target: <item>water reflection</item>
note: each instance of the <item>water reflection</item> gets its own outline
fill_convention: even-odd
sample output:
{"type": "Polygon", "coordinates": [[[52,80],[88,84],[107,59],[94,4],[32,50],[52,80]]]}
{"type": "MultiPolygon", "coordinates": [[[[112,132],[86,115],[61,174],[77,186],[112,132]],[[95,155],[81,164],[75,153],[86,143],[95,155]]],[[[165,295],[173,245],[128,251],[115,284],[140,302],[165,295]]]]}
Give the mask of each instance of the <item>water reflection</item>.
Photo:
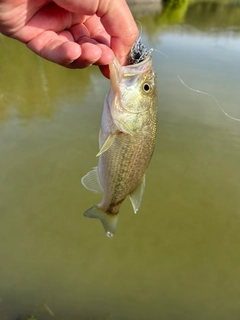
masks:
{"type": "Polygon", "coordinates": [[[56,109],[59,104],[81,103],[86,93],[92,86],[91,78],[98,70],[84,70],[80,72],[76,70],[71,71],[43,60],[32,53],[29,50],[19,43],[10,39],[0,36],[1,42],[1,46],[0,57],[1,61],[0,96],[0,121],[3,122],[8,120],[14,116],[25,119],[30,119],[36,117],[50,118],[57,111],[56,109]]]}
{"type": "MultiPolygon", "coordinates": [[[[136,19],[141,19],[140,21],[146,28],[149,34],[154,33],[158,33],[164,26],[168,27],[173,24],[182,24],[196,28],[203,31],[214,33],[219,33],[229,31],[236,33],[239,32],[240,21],[239,17],[240,11],[240,6],[238,2],[234,1],[198,1],[178,0],[180,1],[172,0],[160,2],[162,1],[152,2],[159,6],[154,8],[156,9],[150,11],[144,7],[147,7],[142,4],[142,6],[136,5],[131,6],[133,13],[136,19]]],[[[131,0],[129,0],[130,4],[131,0]]]]}
{"type": "Polygon", "coordinates": [[[240,14],[240,6],[238,2],[232,1],[209,1],[211,2],[206,1],[200,2],[196,1],[189,5],[187,13],[185,17],[185,23],[186,23],[197,28],[197,29],[209,32],[216,32],[218,33],[226,31],[231,31],[235,33],[239,33],[240,29],[240,22],[239,18],[240,14]]]}
{"type": "Polygon", "coordinates": [[[138,19],[142,17],[149,16],[153,15],[160,14],[162,10],[162,1],[160,0],[153,0],[148,2],[146,6],[146,1],[131,0],[127,0],[127,2],[129,6],[131,11],[134,15],[135,18],[138,19]]]}
{"type": "MultiPolygon", "coordinates": [[[[90,221],[81,216],[85,209],[99,200],[80,185],[80,178],[92,167],[96,165],[97,139],[104,97],[109,85],[95,68],[84,70],[68,70],[39,59],[25,48],[12,40],[0,37],[0,117],[1,121],[0,144],[0,320],[26,320],[27,315],[34,314],[38,320],[47,320],[53,318],[45,306],[49,307],[58,320],[97,319],[155,319],[238,320],[240,307],[239,297],[240,241],[240,184],[239,164],[240,160],[240,124],[225,117],[211,97],[198,94],[184,87],[176,75],[177,71],[189,86],[213,94],[228,113],[240,118],[239,99],[239,62],[240,39],[236,20],[229,16],[231,2],[189,2],[181,1],[178,9],[170,2],[163,2],[162,16],[157,12],[150,16],[141,16],[143,42],[165,53],[171,60],[154,52],[154,62],[159,84],[159,125],[156,149],[147,173],[146,191],[139,215],[133,216],[131,205],[127,200],[122,207],[118,230],[114,239],[106,239],[98,221],[90,221]],[[175,14],[173,10],[181,10],[181,14],[175,14]]],[[[235,3],[235,13],[240,7],[235,3]]]]}

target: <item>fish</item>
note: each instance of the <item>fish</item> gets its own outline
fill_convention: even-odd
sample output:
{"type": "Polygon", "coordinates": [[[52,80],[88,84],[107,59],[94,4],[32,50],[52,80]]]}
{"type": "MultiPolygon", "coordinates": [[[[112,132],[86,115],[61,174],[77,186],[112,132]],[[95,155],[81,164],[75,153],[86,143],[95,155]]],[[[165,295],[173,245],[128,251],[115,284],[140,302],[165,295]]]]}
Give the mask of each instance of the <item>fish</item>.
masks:
{"type": "Polygon", "coordinates": [[[138,42],[132,49],[129,60],[132,63],[125,66],[121,66],[116,58],[109,66],[110,72],[110,89],[105,99],[99,136],[98,166],[94,168],[83,177],[81,181],[84,187],[89,190],[96,193],[103,193],[102,202],[85,211],[84,216],[90,218],[96,218],[100,220],[107,236],[112,237],[115,233],[119,217],[119,209],[125,198],[129,196],[135,214],[139,209],[142,201],[145,185],[145,174],[154,150],[157,128],[157,77],[153,68],[151,50],[147,51],[144,46],[138,42]]]}

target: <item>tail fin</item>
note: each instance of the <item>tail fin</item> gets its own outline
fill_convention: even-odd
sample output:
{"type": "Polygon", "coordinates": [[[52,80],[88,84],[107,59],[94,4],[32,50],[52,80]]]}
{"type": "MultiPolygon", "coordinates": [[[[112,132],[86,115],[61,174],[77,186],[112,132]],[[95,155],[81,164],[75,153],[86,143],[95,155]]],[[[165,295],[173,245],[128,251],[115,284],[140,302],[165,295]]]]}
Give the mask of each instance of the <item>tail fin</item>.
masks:
{"type": "Polygon", "coordinates": [[[97,204],[89,209],[84,213],[84,216],[90,218],[98,218],[102,223],[107,236],[111,238],[114,234],[115,233],[119,215],[117,214],[108,214],[100,209],[97,204]]]}

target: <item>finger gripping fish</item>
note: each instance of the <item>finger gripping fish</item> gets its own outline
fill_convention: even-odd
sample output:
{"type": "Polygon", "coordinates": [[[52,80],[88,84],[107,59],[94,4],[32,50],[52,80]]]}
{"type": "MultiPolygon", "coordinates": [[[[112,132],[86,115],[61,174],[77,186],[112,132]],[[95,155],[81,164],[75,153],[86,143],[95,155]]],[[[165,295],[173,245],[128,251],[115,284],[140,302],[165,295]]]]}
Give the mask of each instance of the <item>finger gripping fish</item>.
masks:
{"type": "Polygon", "coordinates": [[[136,63],[125,66],[121,66],[116,59],[110,64],[110,77],[111,85],[110,90],[105,99],[101,127],[99,135],[99,144],[100,150],[97,156],[99,157],[98,166],[88,173],[82,179],[82,183],[87,189],[96,193],[103,192],[102,202],[88,209],[84,214],[87,217],[100,219],[107,235],[111,237],[115,232],[119,216],[119,208],[127,196],[129,196],[136,214],[141,204],[145,185],[145,172],[151,158],[153,151],[155,142],[157,125],[157,92],[156,75],[153,69],[151,51],[137,56],[143,59],[134,60],[134,51],[139,43],[138,41],[130,54],[130,63],[136,63]]]}

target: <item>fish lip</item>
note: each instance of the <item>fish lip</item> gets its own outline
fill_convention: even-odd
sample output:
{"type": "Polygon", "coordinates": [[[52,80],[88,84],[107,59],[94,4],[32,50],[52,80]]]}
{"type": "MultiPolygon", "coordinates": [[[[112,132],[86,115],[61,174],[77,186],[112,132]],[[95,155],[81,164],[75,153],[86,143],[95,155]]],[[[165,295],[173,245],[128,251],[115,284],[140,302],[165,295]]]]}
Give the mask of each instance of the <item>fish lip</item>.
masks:
{"type": "Polygon", "coordinates": [[[136,69],[140,69],[139,73],[140,73],[144,72],[152,66],[152,56],[150,53],[144,60],[140,62],[135,64],[125,65],[121,66],[116,57],[115,57],[113,61],[110,65],[110,71],[114,72],[112,66],[114,65],[116,69],[117,69],[119,73],[124,73],[125,70],[134,69],[135,72],[138,73],[136,69]],[[143,70],[142,71],[141,67],[146,66],[147,64],[147,67],[143,70]],[[121,68],[123,70],[120,72],[121,68]]]}
{"type": "Polygon", "coordinates": [[[150,52],[146,57],[145,59],[138,63],[128,65],[124,66],[123,67],[123,68],[128,67],[126,68],[131,68],[138,67],[144,65],[150,60],[151,60],[152,56],[150,52]]]}
{"type": "Polygon", "coordinates": [[[118,85],[121,79],[122,74],[121,71],[121,66],[118,61],[116,57],[115,57],[112,63],[109,64],[110,74],[111,87],[116,94],[119,90],[119,86],[118,85]]]}
{"type": "Polygon", "coordinates": [[[152,56],[150,53],[144,60],[138,63],[124,66],[121,66],[122,71],[122,75],[126,75],[124,74],[131,75],[135,75],[143,73],[147,71],[151,68],[152,68],[152,56]]]}

